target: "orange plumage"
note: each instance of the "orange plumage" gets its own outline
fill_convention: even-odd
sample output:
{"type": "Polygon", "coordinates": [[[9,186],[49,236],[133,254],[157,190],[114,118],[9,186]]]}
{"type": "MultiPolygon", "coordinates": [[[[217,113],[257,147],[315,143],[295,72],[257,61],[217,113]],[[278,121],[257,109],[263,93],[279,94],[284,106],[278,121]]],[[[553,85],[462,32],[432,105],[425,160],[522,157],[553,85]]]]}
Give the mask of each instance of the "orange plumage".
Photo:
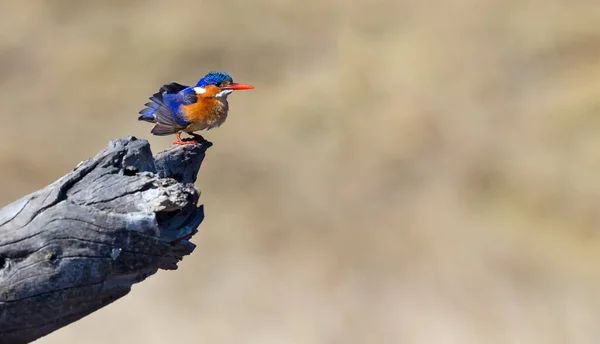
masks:
{"type": "Polygon", "coordinates": [[[198,94],[197,102],[189,105],[182,105],[182,111],[185,119],[191,124],[182,131],[189,133],[193,133],[194,131],[209,130],[218,127],[226,120],[228,111],[228,104],[226,98],[218,99],[217,95],[222,90],[214,85],[209,85],[204,88],[205,89],[204,93],[198,94]]]}

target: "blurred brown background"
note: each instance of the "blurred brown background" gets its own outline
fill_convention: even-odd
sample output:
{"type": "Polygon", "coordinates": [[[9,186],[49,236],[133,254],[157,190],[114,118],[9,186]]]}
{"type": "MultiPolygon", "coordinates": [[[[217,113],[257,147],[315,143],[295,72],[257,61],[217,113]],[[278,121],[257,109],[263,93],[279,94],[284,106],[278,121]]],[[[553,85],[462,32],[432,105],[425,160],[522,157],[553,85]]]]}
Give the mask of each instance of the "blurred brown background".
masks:
{"type": "Polygon", "coordinates": [[[228,71],[236,81],[257,85],[256,90],[231,95],[231,114],[225,126],[204,136],[213,142],[198,181],[207,215],[195,240],[199,248],[173,272],[161,272],[135,287],[126,298],[38,342],[47,343],[599,343],[600,335],[600,0],[464,0],[442,1],[377,0],[360,2],[317,0],[161,1],[2,0],[0,7],[0,177],[2,206],[51,182],[103,148],[110,139],[131,135],[150,139],[155,153],[169,146],[173,139],[150,137],[151,125],[136,121],[137,112],[161,84],[172,81],[191,84],[210,70],[228,71]]]}

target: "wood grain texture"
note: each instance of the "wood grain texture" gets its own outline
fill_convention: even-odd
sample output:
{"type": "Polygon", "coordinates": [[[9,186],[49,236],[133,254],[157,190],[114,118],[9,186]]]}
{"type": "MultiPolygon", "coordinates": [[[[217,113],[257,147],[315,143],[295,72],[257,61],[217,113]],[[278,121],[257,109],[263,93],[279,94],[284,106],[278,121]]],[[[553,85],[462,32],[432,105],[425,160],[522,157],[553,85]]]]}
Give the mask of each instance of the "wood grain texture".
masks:
{"type": "Polygon", "coordinates": [[[206,150],[212,145],[208,140],[195,145],[173,146],[153,157],[147,141],[129,137],[110,142],[107,148],[54,183],[5,207],[0,210],[0,343],[27,343],[69,324],[126,295],[134,284],[142,281],[160,269],[174,270],[181,259],[192,252],[196,246],[189,241],[204,217],[202,206],[198,206],[199,192],[194,183],[206,150]]]}

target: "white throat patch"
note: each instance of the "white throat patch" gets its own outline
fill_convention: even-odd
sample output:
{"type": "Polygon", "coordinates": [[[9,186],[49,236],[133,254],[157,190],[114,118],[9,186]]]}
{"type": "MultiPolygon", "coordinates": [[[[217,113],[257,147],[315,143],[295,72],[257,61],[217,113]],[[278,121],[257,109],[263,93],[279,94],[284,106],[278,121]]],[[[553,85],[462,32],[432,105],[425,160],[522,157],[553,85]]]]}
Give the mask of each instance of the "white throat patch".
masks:
{"type": "Polygon", "coordinates": [[[231,90],[225,89],[227,90],[223,90],[216,94],[215,97],[220,98],[226,98],[229,94],[233,92],[233,90],[231,90]]]}

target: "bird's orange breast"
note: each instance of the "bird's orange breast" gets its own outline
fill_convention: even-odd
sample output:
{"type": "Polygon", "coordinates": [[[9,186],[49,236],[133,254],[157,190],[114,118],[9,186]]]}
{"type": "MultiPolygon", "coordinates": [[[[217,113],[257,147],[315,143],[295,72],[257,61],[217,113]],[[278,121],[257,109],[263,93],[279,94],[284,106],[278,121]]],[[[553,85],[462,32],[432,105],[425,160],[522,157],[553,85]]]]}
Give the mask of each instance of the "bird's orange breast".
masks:
{"type": "Polygon", "coordinates": [[[182,106],[183,114],[187,121],[192,123],[184,130],[190,132],[217,127],[223,123],[227,116],[227,107],[219,100],[215,98],[209,98],[199,97],[197,103],[182,106]]]}

